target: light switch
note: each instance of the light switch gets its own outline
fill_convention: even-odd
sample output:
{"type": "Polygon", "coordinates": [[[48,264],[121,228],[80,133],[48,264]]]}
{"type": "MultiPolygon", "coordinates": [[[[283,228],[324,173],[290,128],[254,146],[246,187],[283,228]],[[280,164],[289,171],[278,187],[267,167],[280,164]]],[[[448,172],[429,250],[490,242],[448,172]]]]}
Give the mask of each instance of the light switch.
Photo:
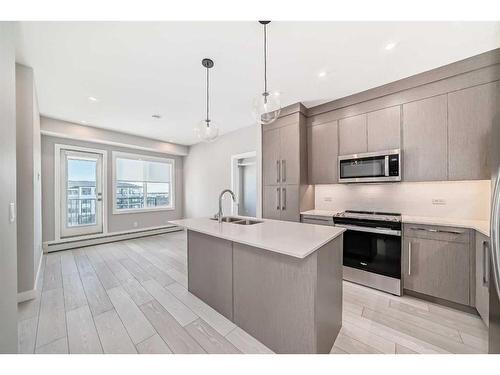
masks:
{"type": "Polygon", "coordinates": [[[432,199],[432,204],[435,205],[446,205],[446,200],[444,199],[432,199]]]}
{"type": "Polygon", "coordinates": [[[15,221],[15,204],[11,202],[9,205],[9,221],[10,223],[14,223],[15,221]]]}

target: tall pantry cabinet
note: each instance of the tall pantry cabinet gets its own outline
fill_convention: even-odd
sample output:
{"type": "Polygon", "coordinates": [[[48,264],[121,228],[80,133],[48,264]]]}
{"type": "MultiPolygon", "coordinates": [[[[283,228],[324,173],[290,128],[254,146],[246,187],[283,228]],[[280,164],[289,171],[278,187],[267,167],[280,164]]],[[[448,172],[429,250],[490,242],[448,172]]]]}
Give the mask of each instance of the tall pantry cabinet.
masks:
{"type": "Polygon", "coordinates": [[[279,118],[271,124],[262,126],[262,173],[263,189],[262,210],[264,218],[300,222],[300,212],[314,207],[314,187],[307,185],[307,137],[305,109],[300,103],[283,109],[279,118]]]}

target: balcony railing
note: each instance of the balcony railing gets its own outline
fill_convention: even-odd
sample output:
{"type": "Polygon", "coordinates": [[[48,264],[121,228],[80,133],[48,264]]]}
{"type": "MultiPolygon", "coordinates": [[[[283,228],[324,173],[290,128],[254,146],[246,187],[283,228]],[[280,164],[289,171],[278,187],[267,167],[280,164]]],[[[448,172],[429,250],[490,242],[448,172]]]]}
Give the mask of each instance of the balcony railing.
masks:
{"type": "Polygon", "coordinates": [[[96,198],[68,198],[67,215],[67,222],[68,226],[73,226],[95,224],[96,222],[96,198]]]}

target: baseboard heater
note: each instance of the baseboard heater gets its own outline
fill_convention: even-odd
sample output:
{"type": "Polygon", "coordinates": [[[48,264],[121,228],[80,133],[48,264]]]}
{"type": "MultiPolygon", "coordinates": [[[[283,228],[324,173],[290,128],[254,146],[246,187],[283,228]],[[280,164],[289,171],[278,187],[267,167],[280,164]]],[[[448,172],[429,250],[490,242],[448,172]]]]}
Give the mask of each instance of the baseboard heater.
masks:
{"type": "Polygon", "coordinates": [[[143,237],[178,231],[182,231],[183,228],[176,226],[166,226],[162,227],[158,227],[139,230],[118,232],[93,236],[90,238],[68,238],[55,241],[49,241],[44,243],[43,246],[44,253],[70,249],[107,243],[130,239],[143,237]]]}

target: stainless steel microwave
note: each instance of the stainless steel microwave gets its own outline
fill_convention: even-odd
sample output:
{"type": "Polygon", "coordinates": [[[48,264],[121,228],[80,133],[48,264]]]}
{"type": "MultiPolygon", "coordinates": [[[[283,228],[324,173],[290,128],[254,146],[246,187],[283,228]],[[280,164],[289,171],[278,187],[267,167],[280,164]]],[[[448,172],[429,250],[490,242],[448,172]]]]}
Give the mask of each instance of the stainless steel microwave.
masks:
{"type": "Polygon", "coordinates": [[[401,181],[401,149],[394,149],[378,152],[373,152],[339,156],[338,159],[338,175],[340,183],[382,182],[392,182],[401,181]]]}

